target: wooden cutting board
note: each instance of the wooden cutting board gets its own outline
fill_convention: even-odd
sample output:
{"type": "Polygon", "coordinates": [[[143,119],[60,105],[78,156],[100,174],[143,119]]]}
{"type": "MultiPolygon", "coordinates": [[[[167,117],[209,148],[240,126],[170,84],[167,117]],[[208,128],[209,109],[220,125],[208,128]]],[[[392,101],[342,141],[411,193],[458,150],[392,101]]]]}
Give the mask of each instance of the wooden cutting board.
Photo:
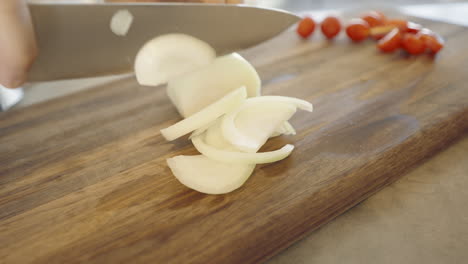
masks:
{"type": "Polygon", "coordinates": [[[230,194],[214,196],[197,193],[181,185],[172,175],[164,160],[175,155],[198,153],[186,139],[166,143],[158,131],[179,120],[178,114],[167,98],[164,89],[140,87],[133,78],[121,80],[63,98],[0,114],[0,259],[5,263],[252,263],[264,260],[345,211],[400,177],[412,167],[444,148],[468,131],[468,29],[453,25],[414,19],[439,32],[447,39],[447,48],[434,60],[428,56],[405,57],[400,54],[378,54],[373,42],[350,44],[344,36],[331,44],[316,36],[310,41],[300,41],[293,32],[288,32],[243,54],[257,67],[263,82],[264,93],[298,97],[311,101],[315,106],[314,113],[298,112],[291,121],[299,133],[295,136],[274,138],[263,149],[269,151],[290,142],[297,147],[290,157],[280,162],[259,166],[242,188],[230,194]]]}

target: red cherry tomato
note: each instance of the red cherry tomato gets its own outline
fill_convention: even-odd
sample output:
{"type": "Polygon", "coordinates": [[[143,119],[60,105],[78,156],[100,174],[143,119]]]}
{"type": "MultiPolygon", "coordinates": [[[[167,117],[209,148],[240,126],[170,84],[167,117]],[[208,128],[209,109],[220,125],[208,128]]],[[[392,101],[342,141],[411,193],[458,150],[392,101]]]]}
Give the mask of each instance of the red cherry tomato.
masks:
{"type": "Polygon", "coordinates": [[[405,35],[404,33],[401,43],[402,47],[410,54],[414,55],[418,55],[424,53],[426,49],[426,45],[424,41],[420,37],[420,35],[415,35],[410,33],[406,33],[405,35]]]}
{"type": "Polygon", "coordinates": [[[314,32],[315,28],[315,22],[312,18],[308,17],[304,17],[299,23],[296,30],[298,35],[299,35],[303,38],[308,38],[314,32]]]}
{"type": "Polygon", "coordinates": [[[378,41],[377,48],[383,52],[392,52],[396,50],[400,47],[402,36],[399,29],[398,28],[394,28],[393,30],[388,33],[385,37],[378,41]]]}
{"type": "Polygon", "coordinates": [[[326,38],[331,39],[332,39],[338,35],[338,34],[341,30],[341,25],[340,21],[337,17],[333,16],[328,16],[322,21],[321,26],[322,33],[324,34],[326,38]]]}
{"type": "Polygon", "coordinates": [[[369,34],[373,39],[378,40],[382,39],[382,38],[395,28],[397,27],[393,25],[385,25],[383,26],[379,26],[371,28],[369,34]]]}
{"type": "Polygon", "coordinates": [[[439,52],[444,46],[444,42],[445,42],[442,37],[435,33],[427,29],[423,29],[416,35],[418,35],[420,39],[424,42],[429,51],[434,54],[439,52]]]}
{"type": "Polygon", "coordinates": [[[361,18],[366,21],[369,25],[370,27],[374,27],[383,25],[385,21],[385,17],[382,13],[374,11],[370,11],[362,15],[361,18]]]}
{"type": "Polygon", "coordinates": [[[419,24],[411,22],[407,22],[406,28],[406,32],[408,33],[417,34],[423,27],[419,24]]]}
{"type": "Polygon", "coordinates": [[[406,32],[408,27],[408,21],[403,19],[391,19],[386,21],[386,25],[391,25],[399,27],[402,32],[406,32]]]}
{"type": "Polygon", "coordinates": [[[362,19],[352,19],[348,24],[346,27],[346,33],[351,40],[355,42],[359,42],[364,40],[365,39],[369,36],[369,24],[365,21],[362,19]]]}

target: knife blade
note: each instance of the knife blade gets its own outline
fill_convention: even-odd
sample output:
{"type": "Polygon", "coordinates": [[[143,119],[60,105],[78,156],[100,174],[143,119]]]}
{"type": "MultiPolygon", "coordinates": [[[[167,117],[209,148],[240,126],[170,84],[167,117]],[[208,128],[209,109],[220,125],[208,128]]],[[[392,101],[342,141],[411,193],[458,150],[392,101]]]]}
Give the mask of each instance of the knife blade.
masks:
{"type": "Polygon", "coordinates": [[[220,55],[248,48],[271,38],[283,31],[300,19],[295,15],[284,11],[239,5],[187,4],[134,3],[130,4],[30,4],[31,15],[35,28],[39,51],[39,55],[33,64],[28,77],[28,81],[44,81],[106,75],[133,71],[133,64],[136,53],[145,42],[159,35],[170,33],[185,33],[198,38],[210,44],[216,51],[220,55]],[[126,36],[118,36],[110,30],[110,20],[117,10],[128,10],[134,17],[133,22],[126,36]]]}

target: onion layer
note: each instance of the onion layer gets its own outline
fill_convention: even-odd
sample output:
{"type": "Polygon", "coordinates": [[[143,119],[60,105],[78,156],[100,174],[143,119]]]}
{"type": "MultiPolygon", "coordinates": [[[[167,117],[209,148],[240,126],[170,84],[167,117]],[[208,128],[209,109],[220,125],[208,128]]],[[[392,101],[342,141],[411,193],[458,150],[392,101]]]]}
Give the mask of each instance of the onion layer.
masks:
{"type": "Polygon", "coordinates": [[[188,35],[182,34],[167,34],[155,38],[147,42],[139,51],[135,60],[135,72],[137,80],[141,85],[156,86],[167,82],[181,75],[197,69],[203,66],[210,64],[215,58],[215,51],[210,45],[198,39],[188,35]]]}
{"type": "Polygon", "coordinates": [[[178,156],[167,159],[167,163],[176,178],[187,187],[206,194],[223,194],[228,193],[238,188],[243,185],[253,172],[255,165],[243,164],[232,164],[224,163],[212,160],[202,155],[197,155],[193,156],[178,156]]]}
{"type": "Polygon", "coordinates": [[[168,140],[170,141],[178,138],[207,125],[214,121],[219,117],[231,111],[240,105],[245,101],[247,95],[245,87],[241,87],[236,89],[214,103],[210,105],[193,115],[167,128],[161,130],[161,134],[168,140]]]}
{"type": "Polygon", "coordinates": [[[242,164],[259,164],[270,163],[278,161],[288,157],[294,148],[294,146],[290,144],[285,145],[280,149],[274,151],[257,153],[248,153],[218,149],[206,144],[203,140],[201,135],[192,138],[192,142],[197,150],[204,155],[210,159],[218,161],[227,163],[242,164]]]}

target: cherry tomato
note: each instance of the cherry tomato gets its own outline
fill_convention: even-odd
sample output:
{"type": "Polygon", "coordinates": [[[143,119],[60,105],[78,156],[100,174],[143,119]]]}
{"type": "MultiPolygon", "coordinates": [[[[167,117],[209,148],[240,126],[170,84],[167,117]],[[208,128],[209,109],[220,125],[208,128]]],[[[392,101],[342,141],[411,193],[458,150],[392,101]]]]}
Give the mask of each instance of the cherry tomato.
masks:
{"type": "Polygon", "coordinates": [[[435,54],[439,52],[444,46],[444,42],[445,42],[442,37],[427,29],[423,29],[416,35],[418,35],[420,39],[424,42],[429,51],[435,54]]]}
{"type": "Polygon", "coordinates": [[[416,35],[409,33],[405,33],[403,36],[401,43],[402,47],[410,54],[414,55],[418,55],[424,53],[426,49],[426,45],[423,39],[420,38],[420,35],[416,35]]]}
{"type": "Polygon", "coordinates": [[[312,18],[308,17],[305,17],[299,22],[298,26],[296,30],[298,35],[299,35],[304,39],[309,37],[314,32],[315,28],[315,22],[312,18]]]}
{"type": "Polygon", "coordinates": [[[406,28],[406,32],[408,33],[417,34],[422,28],[423,27],[419,24],[411,22],[407,22],[406,28]]]}
{"type": "Polygon", "coordinates": [[[340,21],[337,17],[333,16],[328,16],[322,21],[321,26],[322,33],[324,34],[326,38],[331,39],[332,39],[338,35],[338,34],[341,30],[341,25],[340,21]]]}
{"type": "Polygon", "coordinates": [[[402,32],[406,32],[408,27],[408,21],[403,19],[391,19],[386,21],[386,25],[391,25],[399,27],[402,32]]]}
{"type": "Polygon", "coordinates": [[[391,25],[385,25],[383,26],[379,26],[371,28],[370,29],[369,35],[374,39],[379,40],[381,39],[396,27],[397,26],[391,25]]]}
{"type": "Polygon", "coordinates": [[[388,33],[385,37],[378,41],[377,48],[383,52],[392,52],[396,50],[400,47],[402,36],[401,32],[398,28],[394,28],[393,30],[388,33]]]}
{"type": "Polygon", "coordinates": [[[346,28],[346,33],[351,40],[355,42],[359,42],[364,40],[365,39],[369,36],[369,24],[365,21],[362,19],[352,19],[349,23],[346,28]]]}
{"type": "Polygon", "coordinates": [[[362,15],[361,18],[366,21],[369,25],[370,27],[374,27],[378,26],[383,25],[385,20],[385,16],[381,13],[375,11],[371,11],[362,15]]]}

